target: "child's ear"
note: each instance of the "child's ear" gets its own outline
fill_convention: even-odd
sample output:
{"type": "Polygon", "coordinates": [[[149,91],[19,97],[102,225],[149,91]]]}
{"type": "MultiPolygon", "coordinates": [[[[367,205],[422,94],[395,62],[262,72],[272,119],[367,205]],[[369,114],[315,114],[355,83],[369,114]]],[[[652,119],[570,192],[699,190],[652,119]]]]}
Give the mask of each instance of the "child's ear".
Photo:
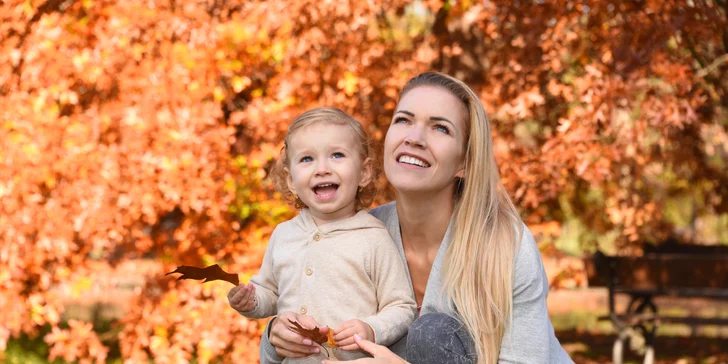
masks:
{"type": "Polygon", "coordinates": [[[362,169],[360,181],[359,186],[364,187],[368,185],[372,181],[373,177],[373,162],[372,158],[367,157],[362,164],[362,169]]]}
{"type": "Polygon", "coordinates": [[[292,176],[288,167],[284,167],[284,170],[286,174],[286,180],[287,186],[289,190],[292,194],[297,195],[297,193],[293,183],[292,176]]]}

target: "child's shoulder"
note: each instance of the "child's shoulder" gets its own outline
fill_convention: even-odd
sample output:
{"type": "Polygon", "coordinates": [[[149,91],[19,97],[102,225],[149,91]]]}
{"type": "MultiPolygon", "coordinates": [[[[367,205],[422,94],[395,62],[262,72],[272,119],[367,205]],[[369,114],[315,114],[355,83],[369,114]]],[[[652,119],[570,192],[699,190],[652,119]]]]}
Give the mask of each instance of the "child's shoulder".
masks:
{"type": "Polygon", "coordinates": [[[290,234],[292,231],[301,230],[306,223],[303,218],[303,217],[299,212],[299,214],[288,220],[278,223],[275,227],[272,233],[273,235],[286,234],[290,234]]]}
{"type": "Polygon", "coordinates": [[[351,231],[356,236],[357,240],[361,240],[362,244],[379,244],[384,242],[391,245],[392,239],[387,226],[380,220],[367,212],[362,211],[355,216],[358,221],[358,228],[351,231]]]}
{"type": "Polygon", "coordinates": [[[365,230],[382,231],[386,232],[386,225],[380,220],[366,211],[362,210],[355,215],[348,219],[348,223],[343,224],[347,226],[343,230],[349,230],[356,231],[365,230]]]}

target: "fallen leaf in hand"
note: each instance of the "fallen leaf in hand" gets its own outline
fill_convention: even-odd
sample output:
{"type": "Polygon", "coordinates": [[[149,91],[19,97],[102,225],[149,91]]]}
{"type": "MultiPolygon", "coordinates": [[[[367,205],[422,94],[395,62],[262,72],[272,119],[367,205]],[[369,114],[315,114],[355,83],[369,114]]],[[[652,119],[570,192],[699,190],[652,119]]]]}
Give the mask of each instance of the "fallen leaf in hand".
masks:
{"type": "Polygon", "coordinates": [[[218,263],[207,267],[202,268],[191,266],[179,266],[174,271],[164,274],[167,275],[180,272],[183,275],[176,279],[178,280],[186,279],[205,280],[201,283],[204,283],[216,280],[221,280],[229,282],[236,286],[239,285],[238,274],[228,273],[221,269],[218,263]]]}
{"type": "Polygon", "coordinates": [[[329,329],[326,335],[320,333],[320,327],[315,327],[311,329],[307,329],[303,327],[297,322],[291,321],[289,320],[290,323],[295,326],[291,329],[295,332],[305,337],[310,339],[320,345],[327,344],[331,347],[335,347],[336,343],[333,334],[333,330],[329,329]]]}
{"type": "Polygon", "coordinates": [[[331,347],[336,347],[336,342],[334,338],[333,330],[329,329],[327,332],[327,339],[326,343],[331,347]]]}

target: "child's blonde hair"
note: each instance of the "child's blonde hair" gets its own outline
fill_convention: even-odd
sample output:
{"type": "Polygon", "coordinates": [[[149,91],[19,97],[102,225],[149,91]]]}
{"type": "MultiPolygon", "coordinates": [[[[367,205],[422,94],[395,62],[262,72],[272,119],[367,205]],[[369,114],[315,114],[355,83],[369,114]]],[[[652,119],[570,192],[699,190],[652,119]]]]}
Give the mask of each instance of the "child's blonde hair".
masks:
{"type": "Polygon", "coordinates": [[[337,108],[327,107],[321,107],[309,110],[297,117],[288,128],[280,154],[280,157],[270,173],[271,178],[276,188],[288,202],[292,204],[299,210],[308,206],[289,190],[287,181],[289,176],[290,161],[287,151],[290,146],[292,136],[300,129],[318,123],[326,123],[351,127],[359,143],[359,152],[363,167],[366,160],[370,157],[371,178],[367,185],[359,189],[356,195],[356,211],[369,207],[373,201],[377,191],[375,183],[379,174],[369,137],[361,124],[349,114],[337,108]]]}

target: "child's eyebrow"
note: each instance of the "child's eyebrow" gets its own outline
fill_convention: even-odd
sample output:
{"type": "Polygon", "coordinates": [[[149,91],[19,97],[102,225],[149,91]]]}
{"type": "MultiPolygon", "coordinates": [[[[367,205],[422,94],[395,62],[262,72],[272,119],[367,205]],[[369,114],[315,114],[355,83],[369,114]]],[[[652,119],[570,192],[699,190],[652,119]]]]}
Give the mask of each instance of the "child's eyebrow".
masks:
{"type": "Polygon", "coordinates": [[[344,151],[349,152],[350,150],[349,146],[345,144],[340,145],[338,144],[331,144],[328,149],[330,150],[328,151],[344,151]]]}
{"type": "Polygon", "coordinates": [[[304,148],[306,149],[293,150],[293,153],[290,154],[293,156],[299,156],[303,154],[310,154],[310,152],[308,148],[304,148]]]}

